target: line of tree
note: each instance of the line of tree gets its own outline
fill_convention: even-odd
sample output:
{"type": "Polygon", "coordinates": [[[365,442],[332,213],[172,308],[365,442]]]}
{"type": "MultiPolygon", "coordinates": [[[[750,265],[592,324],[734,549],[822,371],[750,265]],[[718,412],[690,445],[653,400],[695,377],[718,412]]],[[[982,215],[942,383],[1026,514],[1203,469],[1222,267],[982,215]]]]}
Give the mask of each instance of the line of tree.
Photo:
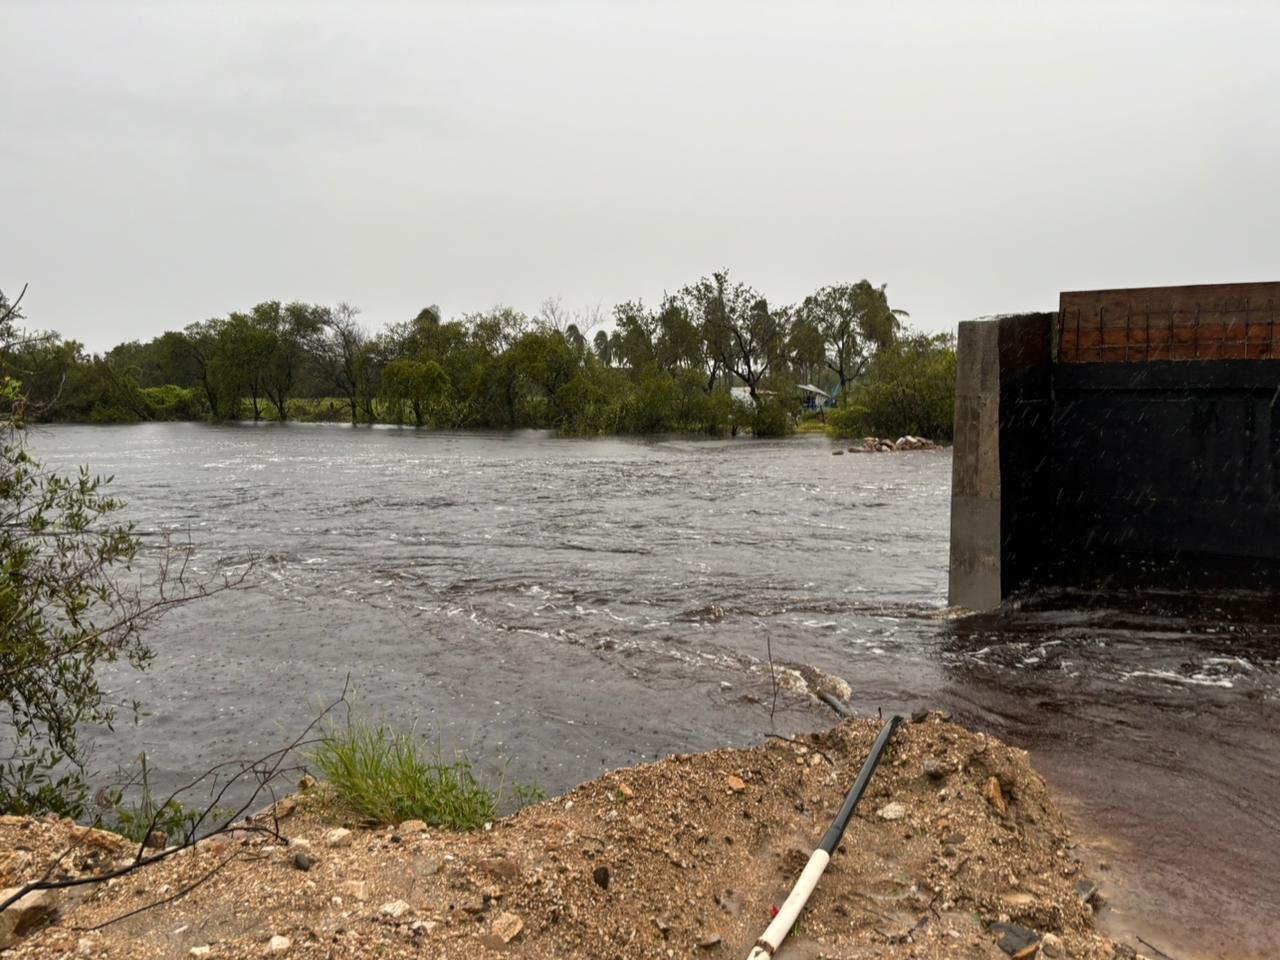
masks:
{"type": "Polygon", "coordinates": [[[797,383],[815,384],[838,398],[844,428],[949,435],[951,417],[877,423],[862,394],[887,356],[946,355],[950,342],[904,331],[901,311],[891,307],[885,289],[866,280],[820,288],[797,305],[779,306],[722,270],[661,298],[655,308],[636,300],[620,303],[608,319],[599,312],[570,316],[551,300],[532,317],[505,306],[446,320],[434,305],[375,333],[361,323],[355,307],[272,301],[94,355],[56,334],[30,335],[0,360],[0,374],[20,379],[43,419],[86,422],[192,419],[346,420],[353,424],[388,422],[435,428],[549,428],[568,434],[752,432],[759,436],[789,433],[799,411],[797,383]]]}

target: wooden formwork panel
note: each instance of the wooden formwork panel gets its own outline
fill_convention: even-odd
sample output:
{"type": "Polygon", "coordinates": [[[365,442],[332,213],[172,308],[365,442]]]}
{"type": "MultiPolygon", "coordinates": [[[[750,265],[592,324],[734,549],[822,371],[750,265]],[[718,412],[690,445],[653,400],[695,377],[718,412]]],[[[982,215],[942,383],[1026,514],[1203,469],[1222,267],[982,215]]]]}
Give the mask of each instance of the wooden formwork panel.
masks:
{"type": "Polygon", "coordinates": [[[1056,356],[1057,362],[1126,362],[1233,359],[1280,359],[1280,282],[1247,283],[1061,292],[1057,323],[1056,356]]]}

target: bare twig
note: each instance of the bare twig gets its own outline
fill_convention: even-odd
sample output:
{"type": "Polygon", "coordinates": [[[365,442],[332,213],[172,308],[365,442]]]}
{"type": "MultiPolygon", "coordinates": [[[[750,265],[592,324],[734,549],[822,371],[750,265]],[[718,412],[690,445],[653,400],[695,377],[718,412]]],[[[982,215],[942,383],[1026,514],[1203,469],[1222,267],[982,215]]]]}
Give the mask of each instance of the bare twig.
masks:
{"type": "Polygon", "coordinates": [[[17,298],[8,304],[4,311],[3,315],[0,315],[0,324],[4,324],[16,315],[19,306],[28,288],[28,284],[24,283],[22,289],[17,298]]]}
{"type": "Polygon", "coordinates": [[[779,689],[776,670],[772,656],[771,643],[771,636],[766,633],[766,648],[770,671],[770,675],[772,687],[772,697],[770,713],[770,722],[772,727],[774,723],[779,689]]]}
{"type": "Polygon", "coordinates": [[[334,709],[347,702],[350,680],[348,676],[340,696],[322,709],[289,744],[252,761],[231,761],[217,764],[170,794],[157,808],[148,825],[148,833],[154,830],[158,813],[168,803],[212,777],[216,781],[221,772],[229,768],[235,769],[190,827],[180,843],[148,856],[144,840],[130,862],[110,870],[89,876],[51,880],[52,870],[84,842],[89,833],[87,829],[81,832],[74,843],[62,853],[41,879],[17,887],[12,894],[0,902],[0,912],[32,891],[73,887],[99,883],[122,876],[191,848],[199,841],[233,830],[261,833],[282,841],[276,818],[270,826],[245,822],[244,817],[257,807],[264,792],[274,797],[274,782],[291,768],[284,766],[285,761],[301,748],[319,741],[309,735],[334,709]],[[232,787],[250,775],[258,782],[249,796],[220,823],[203,836],[198,836],[199,829],[217,810],[222,799],[232,787]]]}
{"type": "Polygon", "coordinates": [[[173,902],[188,894],[214,877],[233,861],[242,857],[242,851],[236,851],[205,874],[168,897],[152,902],[90,927],[70,927],[77,932],[94,932],[125,919],[162,905],[173,902]]]}
{"type": "Polygon", "coordinates": [[[1166,960],[1177,960],[1172,956],[1140,936],[1135,938],[1142,944],[1147,947],[1166,960]]]}
{"type": "MultiPolygon", "coordinates": [[[[172,534],[165,534],[156,578],[148,585],[125,586],[114,582],[106,585],[113,592],[110,608],[117,613],[109,621],[79,635],[73,641],[42,652],[40,664],[18,659],[0,671],[0,686],[21,674],[38,669],[56,669],[57,664],[106,639],[113,650],[122,650],[130,640],[170,610],[194,600],[207,598],[229,590],[243,589],[250,585],[249,576],[257,562],[252,556],[243,567],[203,580],[193,580],[189,573],[190,560],[195,548],[189,537],[185,544],[175,545],[172,534]]],[[[62,573],[62,579],[72,581],[81,579],[98,562],[90,555],[83,563],[62,573]]],[[[16,611],[3,626],[8,627],[20,616],[30,616],[31,610],[16,611]]]]}

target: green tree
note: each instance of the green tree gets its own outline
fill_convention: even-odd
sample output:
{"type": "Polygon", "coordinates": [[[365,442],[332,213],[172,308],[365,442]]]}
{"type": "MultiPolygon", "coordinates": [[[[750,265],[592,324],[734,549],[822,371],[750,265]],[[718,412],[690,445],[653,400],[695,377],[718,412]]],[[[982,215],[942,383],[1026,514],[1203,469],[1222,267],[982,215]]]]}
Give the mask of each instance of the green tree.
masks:
{"type": "Polygon", "coordinates": [[[229,419],[239,415],[240,395],[234,385],[230,390],[226,389],[228,377],[222,375],[227,366],[222,362],[221,351],[224,345],[223,331],[227,321],[216,319],[189,324],[178,337],[172,355],[175,366],[189,370],[189,378],[203,392],[212,419],[229,419]]]}
{"type": "Polygon", "coordinates": [[[612,339],[609,332],[604,330],[598,330],[593,339],[593,349],[598,359],[606,366],[612,366],[613,360],[612,339]]]}
{"type": "Polygon", "coordinates": [[[610,352],[614,362],[637,372],[657,363],[655,347],[655,336],[657,332],[656,320],[640,301],[629,301],[616,306],[614,312],[615,332],[610,352]]]}
{"type": "Polygon", "coordinates": [[[848,385],[864,372],[877,351],[892,343],[900,328],[900,318],[907,316],[906,312],[890,308],[884,284],[877,288],[864,279],[856,283],[823,287],[805,299],[797,310],[797,324],[802,328],[798,338],[804,357],[811,360],[817,359],[819,342],[825,365],[838,376],[840,403],[846,402],[848,385]]]}
{"type": "Polygon", "coordinates": [[[81,813],[85,793],[80,728],[83,724],[110,724],[115,716],[98,683],[96,665],[123,658],[136,667],[144,666],[152,654],[141,639],[142,607],[139,597],[122,590],[113,572],[130,567],[139,546],[130,529],[107,519],[121,504],[104,494],[102,481],[84,471],[72,479],[45,472],[26,449],[23,430],[23,401],[16,382],[7,378],[0,387],[0,528],[0,696],[12,730],[10,755],[0,762],[0,808],[14,813],[52,810],[69,816],[81,813]]]}
{"type": "Polygon", "coordinates": [[[387,364],[382,375],[382,398],[397,410],[397,421],[403,421],[403,411],[405,404],[412,410],[415,426],[421,427],[428,422],[436,423],[446,418],[452,387],[447,375],[437,362],[429,360],[425,361],[399,357],[387,364]]]}
{"type": "Polygon", "coordinates": [[[753,401],[758,403],[760,385],[780,359],[784,359],[788,330],[787,312],[771,309],[765,298],[748,286],[730,281],[727,271],[720,271],[683,290],[682,299],[701,330],[713,384],[717,371],[726,371],[734,375],[746,386],[753,401]]]}
{"type": "Polygon", "coordinates": [[[323,307],[296,302],[281,306],[277,300],[256,305],[251,314],[251,321],[267,346],[261,385],[267,397],[276,410],[278,420],[282,422],[288,419],[288,406],[297,389],[309,359],[309,346],[329,319],[329,311],[323,307]]]}
{"type": "Polygon", "coordinates": [[[654,317],[654,355],[659,366],[670,373],[698,368],[703,363],[703,342],[697,327],[690,317],[689,312],[677,297],[667,296],[654,317]]]}
{"type": "Polygon", "coordinates": [[[915,333],[900,336],[896,341],[877,352],[865,374],[852,388],[848,405],[831,418],[833,432],[843,436],[866,434],[894,437],[910,434],[940,441],[951,441],[953,433],[956,365],[955,345],[953,336],[915,333]]]}
{"type": "MultiPolygon", "coordinates": [[[[78,735],[82,723],[110,724],[114,714],[98,683],[96,665],[123,658],[140,667],[150,656],[139,631],[158,608],[148,605],[115,575],[132,563],[139,545],[128,527],[107,520],[120,504],[103,493],[103,482],[83,470],[73,479],[44,469],[25,446],[27,403],[15,378],[0,377],[0,704],[7,713],[9,748],[0,758],[0,811],[23,813],[48,810],[71,815],[80,814],[85,794],[82,745],[78,735]]],[[[29,341],[15,329],[21,313],[0,294],[0,361],[8,369],[15,351],[29,341]]]]}
{"type": "MultiPolygon", "coordinates": [[[[248,395],[255,423],[261,419],[266,398],[266,384],[275,342],[268,326],[252,314],[232,312],[219,327],[214,376],[222,390],[238,398],[248,395]]],[[[261,315],[263,305],[254,311],[261,315]]]]}
{"type": "Polygon", "coordinates": [[[347,303],[341,303],[323,319],[322,331],[315,336],[313,342],[313,352],[323,385],[332,385],[346,399],[353,427],[359,422],[361,396],[367,389],[364,379],[367,369],[362,357],[370,339],[356,319],[358,311],[347,303]]]}

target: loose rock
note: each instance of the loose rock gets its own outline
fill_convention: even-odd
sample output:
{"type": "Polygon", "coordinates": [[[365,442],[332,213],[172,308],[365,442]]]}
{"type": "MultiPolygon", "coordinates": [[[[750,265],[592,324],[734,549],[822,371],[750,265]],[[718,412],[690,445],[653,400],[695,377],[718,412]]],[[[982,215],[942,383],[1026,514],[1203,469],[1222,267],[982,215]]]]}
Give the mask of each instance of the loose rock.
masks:
{"type": "Polygon", "coordinates": [[[517,915],[508,911],[501,914],[494,920],[491,926],[491,932],[505,943],[509,943],[520,934],[524,926],[523,920],[517,915]]]}
{"type": "Polygon", "coordinates": [[[358,881],[353,880],[344,882],[340,887],[340,890],[344,895],[349,896],[359,901],[363,901],[367,899],[368,893],[368,885],[366,881],[358,881]]]}
{"type": "Polygon", "coordinates": [[[983,795],[994,809],[1003,816],[1007,814],[1007,805],[998,779],[993,776],[987,779],[983,789],[983,795]]]}
{"type": "Polygon", "coordinates": [[[387,902],[381,905],[379,912],[383,915],[394,919],[399,918],[405,914],[412,911],[412,907],[404,900],[399,899],[387,902]]]}
{"type": "MultiPolygon", "coordinates": [[[[31,891],[4,910],[0,915],[0,949],[6,949],[28,934],[49,922],[56,914],[58,907],[58,898],[54,891],[48,890],[31,891]]],[[[12,887],[0,891],[0,901],[6,900],[19,891],[20,887],[12,887]]]]}
{"type": "Polygon", "coordinates": [[[726,785],[731,792],[738,793],[745,791],[746,787],[745,782],[739,777],[735,775],[729,775],[726,779],[726,785]]]}
{"type": "Polygon", "coordinates": [[[495,879],[509,883],[517,881],[521,876],[520,865],[513,860],[503,857],[492,857],[480,861],[479,865],[487,874],[495,879]]]}
{"type": "Polygon", "coordinates": [[[594,882],[600,887],[607,890],[610,882],[610,872],[607,866],[600,865],[594,869],[592,875],[594,882]]]}
{"type": "Polygon", "coordinates": [[[273,954],[282,954],[288,952],[292,945],[290,938],[280,935],[275,935],[270,938],[268,945],[269,951],[273,954]]]}
{"type": "Polygon", "coordinates": [[[1039,947],[1039,937],[1034,931],[1013,923],[995,922],[989,928],[989,932],[997,936],[999,948],[1016,960],[1022,960],[1033,955],[1039,947]]]}
{"type": "Polygon", "coordinates": [[[324,835],[324,841],[326,845],[331,848],[338,848],[347,847],[351,845],[353,841],[353,835],[351,830],[339,827],[327,831],[324,835]]]}
{"type": "Polygon", "coordinates": [[[906,813],[906,809],[905,805],[899,802],[891,802],[878,810],[877,813],[880,818],[887,821],[892,821],[902,819],[906,813]]]}

